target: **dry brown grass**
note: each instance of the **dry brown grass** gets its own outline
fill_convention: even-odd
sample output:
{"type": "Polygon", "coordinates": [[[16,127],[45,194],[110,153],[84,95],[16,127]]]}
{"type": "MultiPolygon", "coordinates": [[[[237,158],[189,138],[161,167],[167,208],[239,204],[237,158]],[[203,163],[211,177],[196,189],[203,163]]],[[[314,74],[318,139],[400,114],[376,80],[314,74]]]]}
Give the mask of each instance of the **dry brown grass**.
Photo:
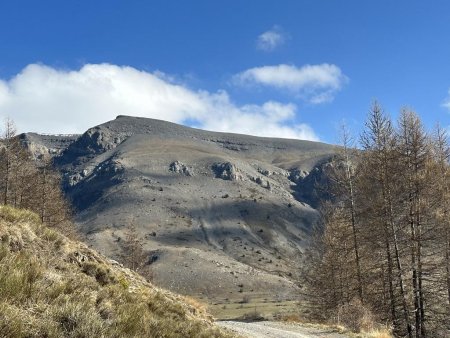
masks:
{"type": "Polygon", "coordinates": [[[213,325],[212,319],[206,312],[204,306],[195,300],[186,298],[155,287],[137,274],[116,264],[80,243],[70,240],[53,229],[46,228],[33,213],[0,205],[0,337],[17,338],[30,337],[97,337],[227,337],[232,336],[213,325]]]}
{"type": "Polygon", "coordinates": [[[278,319],[284,322],[291,323],[304,323],[306,322],[303,317],[302,317],[298,314],[288,314],[283,316],[282,316],[279,318],[278,319]]]}
{"type": "Polygon", "coordinates": [[[393,338],[392,334],[391,334],[390,330],[386,329],[377,329],[370,332],[365,332],[363,337],[366,338],[393,338]]]}
{"type": "Polygon", "coordinates": [[[337,311],[336,315],[334,319],[334,323],[339,326],[343,326],[347,330],[353,333],[353,337],[364,338],[393,338],[389,329],[382,325],[377,321],[377,318],[373,312],[358,299],[354,299],[350,303],[340,306],[337,311]]]}
{"type": "Polygon", "coordinates": [[[208,314],[208,305],[195,298],[190,296],[184,296],[182,301],[191,306],[192,310],[194,314],[200,314],[209,318],[213,318],[208,314]]]}
{"type": "Polygon", "coordinates": [[[338,323],[313,323],[298,314],[290,314],[281,316],[277,319],[284,322],[302,324],[303,326],[330,330],[348,335],[349,337],[360,338],[393,338],[393,336],[390,329],[383,326],[373,321],[373,315],[367,315],[366,311],[364,310],[361,315],[353,313],[355,319],[353,319],[353,330],[355,330],[355,320],[358,325],[356,328],[359,332],[354,332],[348,327],[344,326],[342,322],[338,323]],[[367,318],[371,318],[372,321],[369,323],[367,318]]]}
{"type": "Polygon", "coordinates": [[[380,324],[373,312],[358,299],[354,299],[350,303],[340,306],[337,311],[336,315],[334,319],[334,323],[343,327],[353,333],[353,336],[360,338],[392,338],[390,329],[380,324]]]}

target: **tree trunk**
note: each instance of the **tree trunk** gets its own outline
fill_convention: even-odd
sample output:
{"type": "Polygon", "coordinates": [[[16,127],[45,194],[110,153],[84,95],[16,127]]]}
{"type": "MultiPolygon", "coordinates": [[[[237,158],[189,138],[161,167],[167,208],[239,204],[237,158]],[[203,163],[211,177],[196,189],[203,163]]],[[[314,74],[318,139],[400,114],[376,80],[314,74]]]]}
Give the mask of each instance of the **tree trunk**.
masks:
{"type": "Polygon", "coordinates": [[[448,301],[448,305],[450,309],[450,230],[447,223],[446,240],[445,260],[446,270],[447,287],[448,301]]]}

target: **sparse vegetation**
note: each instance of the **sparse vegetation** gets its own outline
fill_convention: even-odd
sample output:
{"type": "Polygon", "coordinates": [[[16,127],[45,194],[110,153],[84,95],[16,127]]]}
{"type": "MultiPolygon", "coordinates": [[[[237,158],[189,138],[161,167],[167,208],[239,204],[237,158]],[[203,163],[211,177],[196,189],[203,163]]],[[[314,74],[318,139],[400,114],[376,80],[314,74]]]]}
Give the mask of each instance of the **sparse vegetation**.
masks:
{"type": "Polygon", "coordinates": [[[32,212],[7,206],[0,206],[0,336],[9,338],[30,337],[224,337],[231,336],[213,326],[210,317],[199,303],[192,299],[188,299],[154,287],[138,275],[129,270],[116,265],[80,243],[72,241],[66,237],[42,224],[38,215],[32,212]]]}

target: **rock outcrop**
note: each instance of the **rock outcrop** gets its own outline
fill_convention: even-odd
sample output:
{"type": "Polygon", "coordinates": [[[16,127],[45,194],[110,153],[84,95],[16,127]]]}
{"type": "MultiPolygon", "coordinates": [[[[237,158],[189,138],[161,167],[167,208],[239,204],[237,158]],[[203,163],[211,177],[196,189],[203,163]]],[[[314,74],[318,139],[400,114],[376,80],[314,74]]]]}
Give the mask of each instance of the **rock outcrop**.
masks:
{"type": "Polygon", "coordinates": [[[224,163],[217,163],[213,164],[212,168],[216,176],[216,178],[220,178],[224,180],[228,180],[233,181],[242,180],[243,176],[238,168],[230,162],[226,162],[224,163]]]}
{"type": "Polygon", "coordinates": [[[68,135],[45,135],[33,133],[26,133],[18,135],[22,143],[30,152],[32,156],[35,160],[39,161],[47,159],[52,158],[61,154],[67,147],[78,139],[79,135],[74,134],[68,135]]]}
{"type": "Polygon", "coordinates": [[[188,176],[193,176],[193,170],[181,162],[177,161],[173,161],[169,166],[169,171],[176,173],[181,174],[188,176]]]}

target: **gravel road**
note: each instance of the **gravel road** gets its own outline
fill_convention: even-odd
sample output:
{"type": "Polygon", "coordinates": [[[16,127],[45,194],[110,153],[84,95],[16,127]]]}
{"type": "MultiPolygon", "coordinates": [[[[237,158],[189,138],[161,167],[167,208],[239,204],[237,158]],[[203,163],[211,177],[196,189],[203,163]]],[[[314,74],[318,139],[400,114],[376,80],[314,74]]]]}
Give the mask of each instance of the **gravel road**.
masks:
{"type": "Polygon", "coordinates": [[[254,338],[347,338],[349,337],[335,332],[330,329],[323,329],[307,327],[297,324],[274,322],[267,321],[248,323],[244,322],[226,321],[220,321],[216,324],[226,328],[227,328],[245,337],[254,338]]]}

